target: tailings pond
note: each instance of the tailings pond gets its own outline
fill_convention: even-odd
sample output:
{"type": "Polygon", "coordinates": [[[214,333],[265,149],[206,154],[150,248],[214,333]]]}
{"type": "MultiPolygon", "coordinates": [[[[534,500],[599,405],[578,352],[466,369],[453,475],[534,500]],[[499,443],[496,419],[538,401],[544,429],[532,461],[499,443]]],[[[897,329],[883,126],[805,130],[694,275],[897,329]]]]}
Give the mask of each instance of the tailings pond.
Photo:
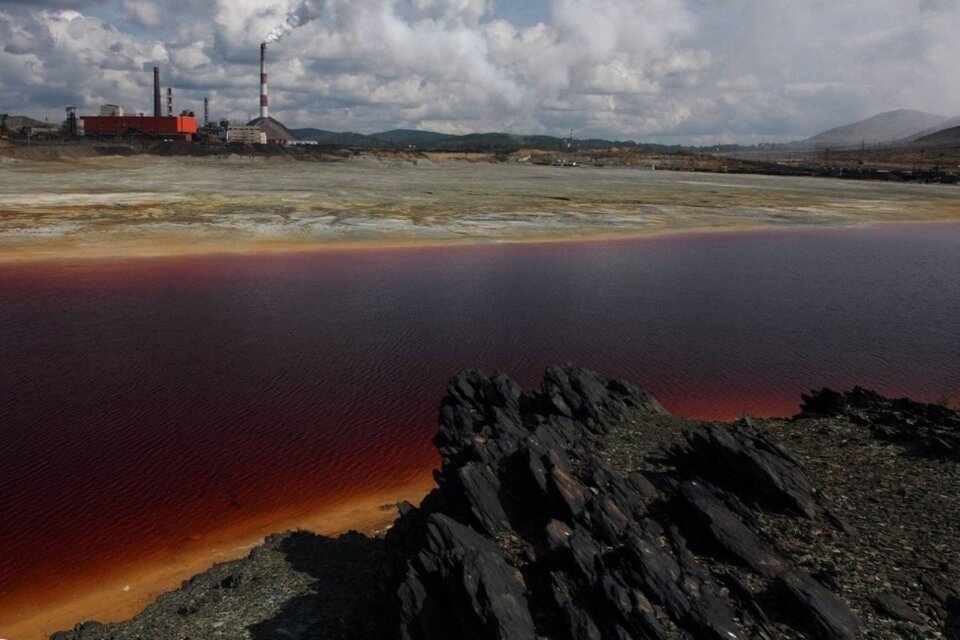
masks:
{"type": "Polygon", "coordinates": [[[345,496],[372,494],[429,474],[436,460],[430,442],[446,380],[462,368],[503,369],[530,386],[551,363],[574,362],[647,388],[677,415],[712,419],[795,414],[800,393],[812,387],[860,385],[932,401],[960,396],[960,224],[919,224],[858,228],[692,234],[613,242],[489,245],[154,259],[25,263],[0,265],[0,610],[43,610],[44,596],[104,569],[135,571],[140,560],[265,514],[316,508],[345,496]]]}

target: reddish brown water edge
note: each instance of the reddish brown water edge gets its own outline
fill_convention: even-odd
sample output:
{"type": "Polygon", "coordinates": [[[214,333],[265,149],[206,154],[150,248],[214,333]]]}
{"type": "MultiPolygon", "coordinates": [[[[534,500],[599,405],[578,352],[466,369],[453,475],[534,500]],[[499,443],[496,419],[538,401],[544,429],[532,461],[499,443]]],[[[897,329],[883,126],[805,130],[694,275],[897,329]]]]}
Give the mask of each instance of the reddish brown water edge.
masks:
{"type": "Polygon", "coordinates": [[[461,368],[504,369],[530,385],[550,363],[574,361],[651,389],[676,414],[708,418],[795,413],[801,391],[814,386],[869,385],[885,392],[931,399],[960,396],[960,225],[928,224],[841,230],[765,231],[577,244],[484,246],[117,261],[0,265],[0,637],[8,625],[75,597],[112,577],[276,528],[349,505],[350,501],[385,495],[402,486],[425,489],[436,457],[429,443],[446,379],[461,368]]]}

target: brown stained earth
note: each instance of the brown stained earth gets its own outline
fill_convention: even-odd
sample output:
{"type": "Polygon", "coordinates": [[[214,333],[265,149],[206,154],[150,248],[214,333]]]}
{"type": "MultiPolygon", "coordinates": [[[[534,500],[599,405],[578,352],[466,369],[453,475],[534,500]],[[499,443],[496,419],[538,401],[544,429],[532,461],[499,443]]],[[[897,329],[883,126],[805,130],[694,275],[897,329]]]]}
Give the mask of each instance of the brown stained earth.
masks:
{"type": "Polygon", "coordinates": [[[848,181],[809,178],[657,171],[635,167],[552,167],[516,163],[466,162],[444,157],[365,156],[332,162],[298,162],[280,157],[163,158],[154,156],[92,157],[50,163],[2,158],[0,176],[0,260],[180,254],[452,242],[527,241],[617,237],[705,229],[717,230],[794,225],[855,226],[869,223],[960,220],[958,186],[848,181]]]}

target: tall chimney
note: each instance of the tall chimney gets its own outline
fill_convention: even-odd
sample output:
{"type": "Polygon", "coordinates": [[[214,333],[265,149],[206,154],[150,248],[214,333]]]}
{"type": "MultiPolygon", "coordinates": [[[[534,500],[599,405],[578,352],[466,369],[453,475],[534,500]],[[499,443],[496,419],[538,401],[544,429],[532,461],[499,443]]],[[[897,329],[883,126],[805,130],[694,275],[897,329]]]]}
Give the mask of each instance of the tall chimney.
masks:
{"type": "Polygon", "coordinates": [[[209,98],[205,96],[204,101],[204,127],[208,127],[210,122],[209,107],[209,98]]]}
{"type": "Polygon", "coordinates": [[[167,113],[168,117],[173,117],[173,92],[172,88],[168,87],[167,90],[167,113]]]}
{"type": "Polygon", "coordinates": [[[154,67],[154,117],[162,117],[161,97],[160,76],[159,67],[154,67]]]}
{"type": "Polygon", "coordinates": [[[268,119],[268,81],[266,65],[266,49],[267,45],[265,42],[261,44],[261,79],[260,102],[260,115],[261,119],[268,119]]]}

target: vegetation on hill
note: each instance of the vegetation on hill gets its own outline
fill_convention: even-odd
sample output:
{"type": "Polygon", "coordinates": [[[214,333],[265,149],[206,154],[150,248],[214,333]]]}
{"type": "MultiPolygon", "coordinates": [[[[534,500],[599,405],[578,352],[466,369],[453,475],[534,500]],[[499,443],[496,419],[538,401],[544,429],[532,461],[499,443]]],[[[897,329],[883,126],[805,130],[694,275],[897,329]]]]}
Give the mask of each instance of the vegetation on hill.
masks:
{"type": "Polygon", "coordinates": [[[639,144],[633,141],[615,141],[600,139],[577,140],[544,135],[522,135],[500,132],[477,133],[462,135],[445,134],[437,132],[399,129],[368,135],[350,132],[342,133],[313,128],[300,128],[291,131],[301,139],[315,141],[322,145],[367,149],[410,150],[444,152],[477,152],[510,153],[525,149],[549,151],[576,150],[582,149],[601,150],[618,148],[672,151],[680,150],[680,146],[671,146],[651,144],[639,144]]]}

